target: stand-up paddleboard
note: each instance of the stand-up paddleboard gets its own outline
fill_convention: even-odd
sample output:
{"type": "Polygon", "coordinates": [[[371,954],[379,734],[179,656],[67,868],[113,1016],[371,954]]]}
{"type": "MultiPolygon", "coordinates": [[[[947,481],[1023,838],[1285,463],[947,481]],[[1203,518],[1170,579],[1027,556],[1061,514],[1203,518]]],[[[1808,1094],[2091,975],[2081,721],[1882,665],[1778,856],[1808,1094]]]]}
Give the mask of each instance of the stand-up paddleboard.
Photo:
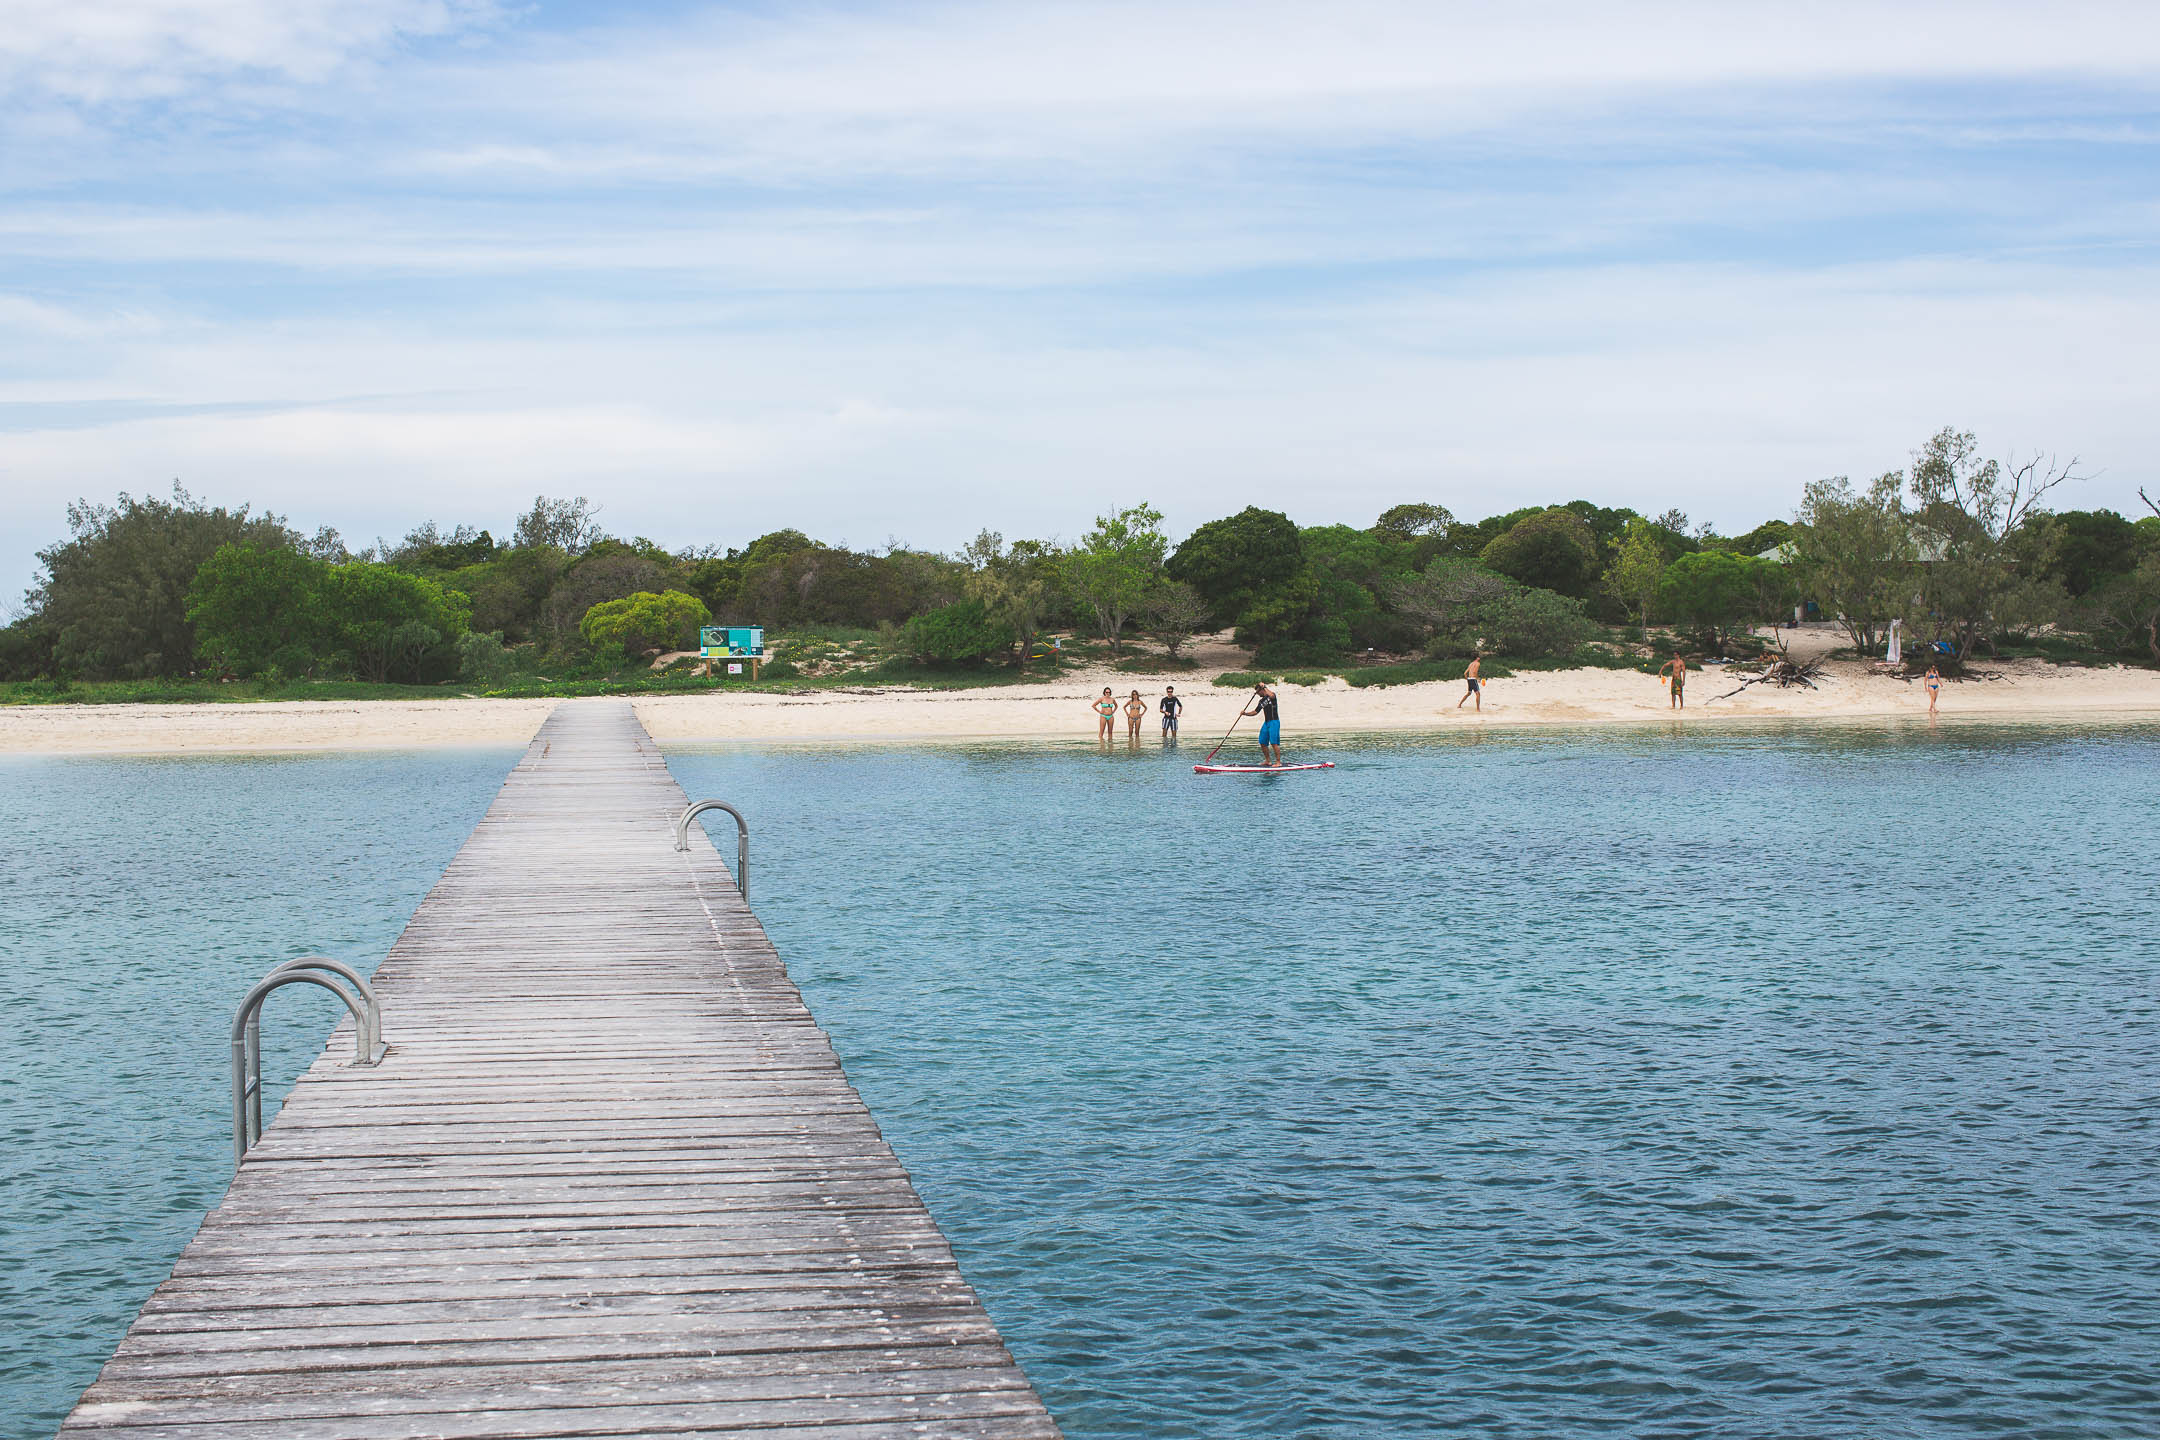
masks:
{"type": "Polygon", "coordinates": [[[1196,774],[1270,774],[1295,771],[1335,768],[1335,762],[1316,762],[1312,763],[1288,764],[1270,766],[1260,765],[1218,765],[1200,764],[1193,766],[1196,774]]]}

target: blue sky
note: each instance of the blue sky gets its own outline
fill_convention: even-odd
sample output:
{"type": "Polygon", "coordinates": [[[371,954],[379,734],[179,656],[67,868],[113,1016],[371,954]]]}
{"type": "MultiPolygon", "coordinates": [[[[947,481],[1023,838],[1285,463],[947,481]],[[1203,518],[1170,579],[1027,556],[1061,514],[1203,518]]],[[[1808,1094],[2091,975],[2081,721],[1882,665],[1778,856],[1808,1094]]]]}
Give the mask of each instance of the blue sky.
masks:
{"type": "Polygon", "coordinates": [[[954,547],[977,529],[1072,537],[1107,505],[1152,499],[1178,531],[1250,503],[1358,525],[1399,500],[1436,500],[1467,516],[1576,495],[1740,527],[1790,511],[1807,479],[1888,470],[1943,423],[1975,429],[1988,453],[2077,452],[2097,474],[2060,503],[2125,507],[2160,480],[2152,421],[2160,345],[2160,9],[2147,4],[1489,4],[493,5],[476,0],[0,0],[0,592],[19,594],[72,498],[187,487],[369,540],[429,519],[504,528],[536,492],[590,495],[618,533],[733,545],[785,523],[840,541],[954,547]]]}

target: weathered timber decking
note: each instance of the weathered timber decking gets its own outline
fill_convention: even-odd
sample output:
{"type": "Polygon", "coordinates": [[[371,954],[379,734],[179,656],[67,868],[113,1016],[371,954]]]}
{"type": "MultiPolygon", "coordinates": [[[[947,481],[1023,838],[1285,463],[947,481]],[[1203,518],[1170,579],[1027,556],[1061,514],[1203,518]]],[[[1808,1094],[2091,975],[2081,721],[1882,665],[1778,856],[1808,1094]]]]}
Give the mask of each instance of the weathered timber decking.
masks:
{"type": "Polygon", "coordinates": [[[376,974],[391,1052],[377,1069],[348,1069],[349,1037],[333,1036],[70,1418],[62,1435],[138,1440],[350,1440],[570,1436],[1056,1437],[1057,1429],[959,1272],[952,1255],[702,831],[678,854],[670,823],[687,802],[627,702],[570,702],[557,709],[376,974]]]}

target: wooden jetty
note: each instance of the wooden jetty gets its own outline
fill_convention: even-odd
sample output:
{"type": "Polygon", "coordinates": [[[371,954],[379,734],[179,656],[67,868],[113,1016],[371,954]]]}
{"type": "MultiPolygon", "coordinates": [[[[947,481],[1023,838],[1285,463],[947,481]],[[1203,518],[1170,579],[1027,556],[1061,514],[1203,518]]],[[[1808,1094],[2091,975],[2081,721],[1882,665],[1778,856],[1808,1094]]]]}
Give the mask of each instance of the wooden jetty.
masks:
{"type": "Polygon", "coordinates": [[[376,974],[390,1051],[378,1068],[349,1068],[351,1036],[341,1025],[63,1427],[62,1436],[147,1440],[384,1440],[388,1437],[524,1440],[534,1437],[1057,1437],[1057,1428],[1002,1341],[710,843],[695,827],[687,854],[672,848],[684,797],[627,702],[580,701],[558,707],[376,974]]]}

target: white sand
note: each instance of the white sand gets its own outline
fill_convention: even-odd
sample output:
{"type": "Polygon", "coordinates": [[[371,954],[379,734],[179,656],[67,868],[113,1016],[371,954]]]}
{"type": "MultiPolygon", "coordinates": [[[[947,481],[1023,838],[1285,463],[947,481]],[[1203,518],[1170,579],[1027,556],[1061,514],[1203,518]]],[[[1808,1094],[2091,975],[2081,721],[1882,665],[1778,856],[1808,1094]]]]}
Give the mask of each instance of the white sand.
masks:
{"type": "MultiPolygon", "coordinates": [[[[1285,736],[1366,731],[1671,722],[1708,726],[1769,718],[1849,721],[1925,717],[1926,695],[1920,684],[1874,675],[1860,664],[1832,664],[1813,691],[1756,685],[1731,698],[1719,698],[1744,679],[1714,666],[1690,676],[1684,712],[1670,710],[1668,693],[1656,678],[1635,672],[1600,670],[1529,673],[1489,682],[1482,712],[1458,703],[1466,689],[1460,681],[1356,690],[1337,678],[1315,687],[1281,686],[1285,736]]],[[[1096,723],[1089,705],[1107,683],[1122,700],[1136,684],[1151,699],[1163,688],[1160,679],[1105,673],[1036,686],[919,694],[728,695],[642,698],[635,703],[645,725],[659,741],[792,739],[913,740],[984,737],[1093,737],[1096,723]]],[[[2069,669],[2036,661],[1999,665],[2005,679],[1946,683],[1941,708],[1944,718],[2100,722],[2160,718],[2160,673],[2135,668],[2069,669]]],[[[1176,684],[1187,700],[1183,738],[1213,743],[1236,718],[1246,693],[1212,686],[1202,680],[1176,684]]],[[[1142,736],[1159,734],[1151,711],[1142,736]]]]}
{"type": "MultiPolygon", "coordinates": [[[[1704,727],[1774,718],[1856,723],[1925,717],[1926,696],[1919,684],[1871,674],[1863,664],[1832,663],[1815,691],[1757,685],[1732,698],[1719,698],[1741,679],[1713,666],[1691,675],[1685,712],[1674,713],[1658,680],[1635,672],[1596,670],[1530,673],[1489,682],[1482,713],[1457,704],[1465,689],[1459,681],[1356,690],[1338,679],[1313,687],[1283,686],[1282,711],[1287,740],[1333,732],[1652,723],[1704,727]]],[[[555,704],[579,701],[449,699],[416,701],[0,707],[0,753],[176,753],[523,745],[555,704]]],[[[1164,681],[1104,671],[1047,684],[948,692],[889,690],[798,694],[730,693],[637,699],[635,708],[659,741],[830,740],[910,741],[977,738],[1093,738],[1092,700],[1107,682],[1121,699],[1136,685],[1152,700],[1164,681]]],[[[1944,719],[2089,723],[2160,720],[2160,672],[2129,668],[2083,669],[2016,661],[1997,666],[2005,678],[1946,683],[1941,708],[1944,719]]],[[[1211,744],[1232,724],[1246,693],[1212,686],[1204,674],[1173,682],[1188,699],[1183,738],[1211,744]]],[[[1141,732],[1150,739],[1159,734],[1152,711],[1141,732]]]]}
{"type": "Polygon", "coordinates": [[[0,707],[0,753],[216,753],[525,745],[557,702],[550,700],[447,699],[423,701],[289,702],[141,705],[69,705],[0,707]]]}

